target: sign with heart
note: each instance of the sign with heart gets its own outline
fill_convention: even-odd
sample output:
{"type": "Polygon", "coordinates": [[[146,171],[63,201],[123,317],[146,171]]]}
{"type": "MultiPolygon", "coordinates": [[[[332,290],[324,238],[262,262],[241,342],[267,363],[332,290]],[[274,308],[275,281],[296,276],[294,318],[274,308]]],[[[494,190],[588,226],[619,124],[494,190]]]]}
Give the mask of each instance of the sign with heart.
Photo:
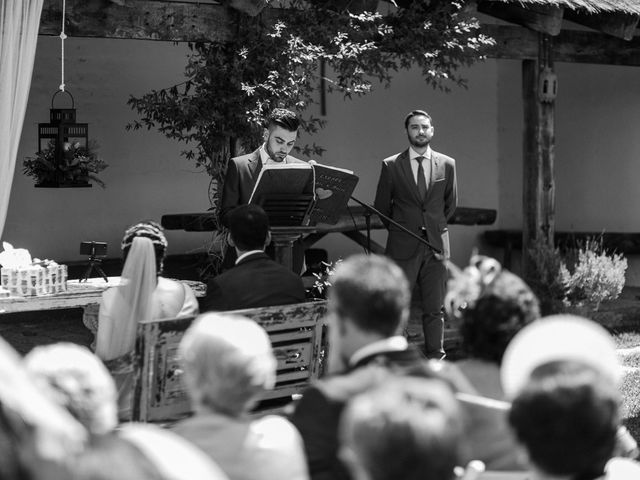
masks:
{"type": "Polygon", "coordinates": [[[333,191],[328,189],[324,189],[320,187],[319,187],[315,189],[315,190],[317,197],[321,200],[327,199],[333,195],[333,191]]]}

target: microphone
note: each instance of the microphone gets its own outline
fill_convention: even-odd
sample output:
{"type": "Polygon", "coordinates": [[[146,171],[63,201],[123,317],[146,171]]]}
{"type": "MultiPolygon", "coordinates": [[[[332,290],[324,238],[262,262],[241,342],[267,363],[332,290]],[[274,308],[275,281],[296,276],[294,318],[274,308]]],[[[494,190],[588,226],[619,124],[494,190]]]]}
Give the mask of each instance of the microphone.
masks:
{"type": "Polygon", "coordinates": [[[314,160],[312,159],[311,161],[310,159],[308,163],[313,166],[319,164],[314,160]]]}

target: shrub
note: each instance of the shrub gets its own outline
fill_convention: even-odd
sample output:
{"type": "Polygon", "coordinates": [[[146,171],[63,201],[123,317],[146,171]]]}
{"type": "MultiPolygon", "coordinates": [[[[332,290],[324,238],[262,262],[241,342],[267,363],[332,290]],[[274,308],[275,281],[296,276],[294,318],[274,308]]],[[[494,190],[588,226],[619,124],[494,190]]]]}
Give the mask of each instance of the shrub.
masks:
{"type": "Polygon", "coordinates": [[[565,311],[578,307],[587,307],[595,311],[602,301],[616,299],[620,294],[624,286],[627,261],[622,254],[608,252],[604,249],[602,237],[596,239],[590,238],[583,243],[562,253],[559,248],[550,246],[542,241],[537,241],[529,251],[533,267],[529,282],[540,301],[543,315],[565,311]]]}

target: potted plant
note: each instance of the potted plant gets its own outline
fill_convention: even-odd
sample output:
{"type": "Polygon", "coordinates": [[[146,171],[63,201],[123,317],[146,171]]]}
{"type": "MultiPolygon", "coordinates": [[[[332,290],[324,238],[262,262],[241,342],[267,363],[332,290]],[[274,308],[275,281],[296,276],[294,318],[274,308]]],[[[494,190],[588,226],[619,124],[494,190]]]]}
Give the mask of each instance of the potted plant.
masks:
{"type": "Polygon", "coordinates": [[[597,311],[602,301],[613,300],[619,296],[624,286],[627,261],[622,254],[609,253],[604,249],[602,238],[596,239],[589,238],[583,243],[562,253],[559,248],[550,246],[544,242],[538,240],[529,252],[533,261],[533,272],[528,280],[532,288],[540,300],[541,310],[544,315],[563,312],[575,313],[585,316],[597,311]]]}
{"type": "Polygon", "coordinates": [[[95,142],[90,142],[86,147],[78,142],[65,142],[63,146],[63,154],[60,161],[56,161],[55,154],[55,144],[52,140],[45,149],[36,153],[34,157],[26,157],[23,162],[23,173],[34,178],[36,182],[36,187],[54,188],[65,187],[91,187],[90,181],[94,182],[104,188],[106,184],[95,175],[100,172],[108,166],[96,153],[97,146],[95,142]]]}

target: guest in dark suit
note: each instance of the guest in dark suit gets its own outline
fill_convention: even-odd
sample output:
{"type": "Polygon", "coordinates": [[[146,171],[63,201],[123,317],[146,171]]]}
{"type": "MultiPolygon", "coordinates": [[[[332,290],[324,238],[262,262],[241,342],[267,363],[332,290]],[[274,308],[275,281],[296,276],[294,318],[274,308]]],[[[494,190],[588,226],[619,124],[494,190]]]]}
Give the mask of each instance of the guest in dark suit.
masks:
{"type": "Polygon", "coordinates": [[[445,353],[443,346],[443,303],[446,290],[446,271],[445,260],[449,255],[449,241],[447,223],[455,211],[457,203],[457,188],[455,163],[454,159],[432,150],[429,145],[434,133],[431,117],[424,110],[414,110],[405,117],[405,126],[410,145],[408,149],[383,161],[374,204],[378,210],[412,232],[422,237],[436,248],[437,252],[391,224],[387,224],[389,231],[386,253],[402,267],[409,281],[412,293],[420,295],[421,316],[425,341],[425,352],[429,358],[443,358],[445,353]]]}
{"type": "Polygon", "coordinates": [[[401,332],[408,317],[410,296],[407,279],[400,268],[387,258],[374,255],[356,255],[339,264],[336,269],[329,292],[329,354],[328,367],[330,371],[342,373],[325,378],[305,391],[302,398],[296,406],[291,419],[303,437],[311,478],[316,480],[349,478],[346,469],[337,458],[338,444],[338,426],[341,413],[347,401],[357,394],[367,390],[376,384],[379,379],[380,366],[385,372],[392,369],[412,366],[424,361],[422,354],[410,346],[401,332]]]}
{"type": "Polygon", "coordinates": [[[206,295],[203,301],[203,311],[218,310],[229,310],[296,303],[305,301],[305,292],[302,279],[290,270],[269,258],[264,252],[265,245],[270,242],[269,224],[267,215],[261,207],[253,205],[242,205],[230,211],[227,217],[229,232],[228,243],[237,252],[237,259],[234,267],[209,281],[206,295]]]}
{"type": "MultiPolygon", "coordinates": [[[[304,161],[289,155],[296,142],[300,123],[295,113],[287,109],[275,108],[268,117],[264,131],[264,144],[252,153],[232,158],[228,162],[227,169],[222,192],[220,213],[223,225],[228,226],[225,215],[236,206],[248,203],[263,165],[271,164],[305,163],[304,161]]],[[[294,272],[301,273],[303,267],[304,251],[300,243],[294,244],[293,261],[294,272]]],[[[228,268],[233,264],[233,249],[228,249],[222,266],[228,268]]]]}

